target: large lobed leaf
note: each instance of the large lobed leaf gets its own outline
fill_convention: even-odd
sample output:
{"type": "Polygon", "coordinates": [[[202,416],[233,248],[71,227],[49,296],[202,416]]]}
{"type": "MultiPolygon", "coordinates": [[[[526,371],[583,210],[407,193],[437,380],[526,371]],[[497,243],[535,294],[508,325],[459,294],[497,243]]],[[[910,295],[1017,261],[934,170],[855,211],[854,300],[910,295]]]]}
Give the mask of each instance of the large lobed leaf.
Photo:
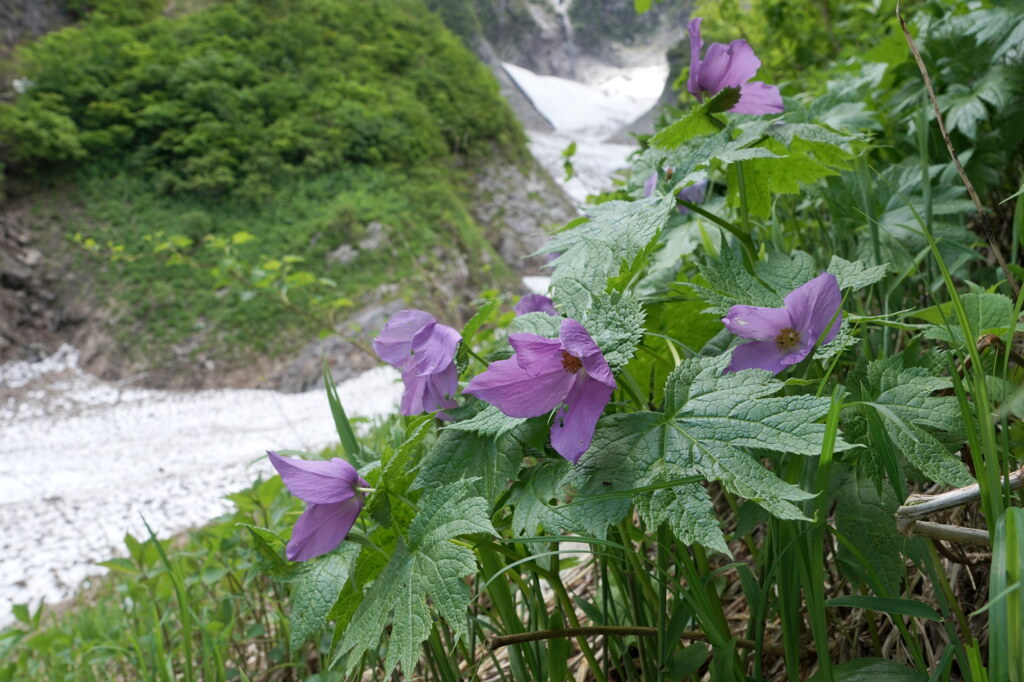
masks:
{"type": "Polygon", "coordinates": [[[350,673],[364,651],[375,648],[390,619],[391,631],[385,663],[384,677],[389,677],[397,665],[401,664],[403,674],[408,678],[413,675],[422,642],[429,637],[435,617],[431,605],[460,638],[466,630],[465,614],[472,595],[464,579],[476,570],[475,554],[469,549],[451,542],[456,536],[475,533],[496,534],[490,520],[490,507],[483,498],[471,496],[472,481],[459,481],[444,488],[431,490],[421,498],[418,513],[409,527],[406,546],[399,545],[381,574],[371,586],[353,615],[338,646],[335,664],[348,652],[347,669],[350,673]]]}
{"type": "Polygon", "coordinates": [[[555,270],[552,276],[551,289],[554,299],[561,309],[572,317],[579,317],[586,308],[587,291],[604,291],[610,278],[617,276],[624,269],[632,269],[655,241],[675,204],[674,196],[667,195],[662,197],[630,202],[614,201],[589,208],[589,220],[575,227],[555,235],[542,251],[560,254],[554,262],[555,270]]]}
{"type": "MultiPolygon", "coordinates": [[[[795,503],[813,496],[782,480],[764,466],[747,448],[812,456],[820,453],[825,426],[816,422],[828,412],[829,400],[806,395],[775,396],[784,386],[767,372],[753,370],[723,375],[729,354],[713,358],[700,357],[686,361],[674,370],[666,383],[664,411],[612,415],[600,421],[592,445],[567,480],[588,495],[662,484],[695,475],[720,483],[733,493],[754,501],[777,517],[791,519],[806,519],[795,503]]],[[[667,520],[683,542],[698,543],[718,551],[727,551],[708,496],[690,485],[680,487],[637,493],[634,498],[645,521],[653,526],[667,520]]],[[[837,447],[845,450],[848,446],[839,440],[837,447]]]]}
{"type": "Polygon", "coordinates": [[[880,485],[882,472],[893,467],[891,463],[871,461],[895,447],[911,465],[933,481],[948,486],[970,485],[974,480],[965,464],[954,452],[964,441],[963,414],[955,397],[936,394],[952,386],[947,378],[936,376],[930,367],[906,365],[913,360],[901,353],[893,356],[872,361],[852,372],[848,381],[852,396],[862,403],[856,410],[873,410],[877,416],[871,418],[881,424],[882,432],[867,430],[859,439],[869,446],[864,454],[866,469],[880,485]]]}

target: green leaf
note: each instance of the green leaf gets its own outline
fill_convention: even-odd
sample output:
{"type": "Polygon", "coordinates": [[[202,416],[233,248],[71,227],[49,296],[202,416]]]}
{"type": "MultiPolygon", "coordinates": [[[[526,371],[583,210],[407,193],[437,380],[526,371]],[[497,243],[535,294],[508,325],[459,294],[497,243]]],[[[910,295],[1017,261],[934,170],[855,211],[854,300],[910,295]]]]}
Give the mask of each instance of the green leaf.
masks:
{"type": "MultiPolygon", "coordinates": [[[[650,412],[610,415],[599,422],[592,445],[567,481],[586,495],[646,486],[694,475],[721,482],[728,491],[754,501],[780,519],[806,519],[794,503],[814,496],[780,479],[744,448],[753,448],[812,456],[820,453],[825,426],[816,422],[828,412],[829,400],[808,395],[776,396],[784,384],[762,370],[723,374],[729,355],[715,357],[702,357],[685,361],[671,373],[666,384],[664,413],[650,412]]],[[[674,524],[683,542],[701,542],[720,549],[724,543],[719,531],[695,526],[680,518],[674,524]]],[[[677,515],[684,513],[681,499],[669,500],[666,492],[656,491],[636,498],[639,508],[651,510],[651,520],[660,521],[664,516],[655,513],[654,496],[675,503],[677,515]]],[[[712,519],[710,500],[701,494],[686,501],[685,512],[712,519]]],[[[840,440],[838,449],[849,448],[840,440]]]]}
{"type": "Polygon", "coordinates": [[[650,140],[651,147],[669,150],[678,148],[684,143],[698,136],[718,133],[719,127],[709,115],[707,103],[692,106],[683,117],[657,132],[650,140]]]}
{"type": "Polygon", "coordinates": [[[948,378],[935,376],[932,369],[927,367],[905,367],[911,360],[901,353],[890,357],[874,360],[851,374],[849,381],[851,395],[866,404],[859,409],[873,409],[879,418],[885,433],[913,466],[933,481],[944,485],[957,486],[970,485],[974,480],[964,463],[954,453],[964,441],[963,419],[956,397],[933,394],[951,387],[948,378]]]}
{"type": "Polygon", "coordinates": [[[590,301],[586,291],[604,291],[610,278],[636,268],[656,239],[676,203],[673,195],[637,201],[613,201],[591,207],[589,220],[579,226],[554,235],[543,251],[562,254],[554,261],[555,270],[552,276],[551,289],[553,298],[562,310],[571,317],[579,320],[590,301]]]}
{"type": "Polygon", "coordinates": [[[858,290],[881,280],[887,274],[888,264],[868,267],[861,261],[848,261],[834,254],[827,270],[836,277],[841,290],[848,289],[858,290]]]}
{"type": "Polygon", "coordinates": [[[270,530],[243,523],[236,524],[248,530],[253,541],[254,546],[257,551],[257,565],[262,572],[276,578],[289,578],[299,570],[300,565],[288,562],[283,557],[284,541],[270,530]]]}
{"type": "Polygon", "coordinates": [[[455,637],[462,637],[466,629],[466,610],[472,597],[464,578],[476,571],[476,557],[470,549],[450,542],[456,536],[475,533],[496,534],[489,520],[489,506],[483,498],[470,496],[472,481],[460,481],[442,489],[430,491],[420,499],[420,510],[410,526],[406,545],[398,547],[381,575],[372,585],[351,619],[339,644],[333,666],[347,653],[346,666],[348,674],[356,667],[363,652],[377,647],[380,636],[386,631],[390,615],[391,627],[382,677],[389,677],[399,663],[406,678],[412,676],[422,643],[430,634],[435,618],[428,603],[453,631],[455,637]]]}
{"type": "Polygon", "coordinates": [[[499,437],[511,431],[516,427],[526,422],[526,418],[518,418],[510,417],[501,412],[496,406],[487,404],[472,417],[455,422],[446,427],[445,431],[468,431],[483,436],[499,437]]]}
{"type": "Polygon", "coordinates": [[[330,372],[328,363],[325,358],[323,368],[323,373],[328,402],[340,441],[346,454],[350,458],[358,460],[361,452],[359,444],[339,398],[336,387],[330,372]]]}
{"type": "Polygon", "coordinates": [[[643,334],[645,314],[639,300],[631,294],[610,293],[594,296],[592,303],[580,321],[594,339],[612,370],[617,371],[626,365],[633,356],[643,334]]]}
{"type": "Polygon", "coordinates": [[[828,599],[824,602],[825,606],[856,608],[929,620],[936,622],[942,622],[943,618],[931,607],[921,602],[911,599],[889,598],[874,596],[866,596],[853,595],[828,599]]]}
{"type": "Polygon", "coordinates": [[[591,502],[577,501],[572,504],[565,504],[563,481],[572,470],[570,462],[552,460],[543,462],[525,471],[512,489],[509,501],[513,508],[512,530],[517,535],[533,536],[543,531],[553,536],[569,533],[605,539],[609,526],[621,520],[630,507],[630,499],[599,500],[591,502]]]}
{"type": "Polygon", "coordinates": [[[899,504],[890,486],[877,488],[867,474],[854,472],[839,489],[836,502],[835,522],[836,528],[859,552],[859,556],[841,544],[839,548],[838,557],[841,569],[854,580],[866,582],[869,568],[891,595],[898,594],[900,584],[905,572],[902,552],[906,540],[896,529],[894,513],[899,504]],[[864,559],[871,562],[870,567],[861,565],[864,559]]]}
{"type": "Polygon", "coordinates": [[[548,338],[555,338],[559,336],[562,318],[552,316],[546,313],[538,312],[534,312],[515,317],[510,324],[510,333],[529,333],[548,338]]]}
{"type": "Polygon", "coordinates": [[[637,496],[637,509],[648,528],[653,529],[664,523],[668,524],[674,535],[689,544],[696,543],[708,549],[729,555],[730,552],[720,528],[720,523],[710,498],[704,486],[698,483],[688,484],[657,490],[648,495],[637,496]]]}
{"type": "Polygon", "coordinates": [[[501,304],[501,300],[497,298],[492,298],[486,300],[476,313],[463,327],[462,336],[463,343],[468,346],[483,324],[491,320],[501,304]]]}
{"type": "MultiPolygon", "coordinates": [[[[413,489],[432,490],[441,490],[468,479],[472,481],[469,485],[474,495],[482,496],[490,504],[496,501],[508,486],[510,480],[516,478],[522,462],[522,451],[511,437],[502,437],[520,424],[508,424],[510,419],[489,405],[475,417],[467,422],[459,422],[443,430],[436,445],[424,459],[418,476],[412,485],[413,489]],[[483,429],[484,433],[476,432],[475,428],[483,429]],[[489,420],[493,427],[484,425],[489,420]]],[[[514,420],[521,423],[527,420],[514,420]]]]}
{"type": "Polygon", "coordinates": [[[740,303],[764,307],[782,307],[782,296],[768,288],[752,276],[730,250],[724,248],[717,259],[708,257],[698,263],[703,283],[682,283],[690,288],[707,304],[706,311],[721,316],[725,315],[732,306],[740,303]]]}
{"type": "MultiPolygon", "coordinates": [[[[841,146],[854,139],[812,124],[786,124],[766,128],[763,132],[771,138],[757,144],[771,152],[773,156],[768,158],[751,158],[742,164],[746,205],[751,215],[766,218],[770,216],[772,195],[800,193],[802,186],[831,175],[838,175],[838,170],[847,168],[851,154],[841,146]]],[[[734,164],[728,168],[728,204],[737,208],[741,203],[739,177],[740,167],[734,164]]]]}
{"type": "MultiPolygon", "coordinates": [[[[965,310],[970,328],[967,335],[973,343],[980,335],[988,334],[1005,335],[1013,326],[1013,303],[1011,299],[1001,294],[987,293],[971,293],[958,296],[965,310]]],[[[925,332],[925,337],[960,345],[965,344],[965,335],[953,311],[952,301],[937,306],[933,306],[917,312],[914,316],[936,325],[925,332]]],[[[1017,324],[1014,331],[1024,331],[1024,324],[1017,324]]]]}
{"type": "MultiPolygon", "coordinates": [[[[891,660],[876,658],[861,658],[849,662],[832,666],[832,679],[836,682],[928,682],[929,676],[891,660]]],[[[821,682],[826,678],[819,672],[808,678],[807,682],[821,682]]]]}
{"type": "Polygon", "coordinates": [[[326,626],[326,617],[348,578],[353,565],[360,551],[360,546],[350,542],[344,542],[338,550],[310,562],[306,562],[294,582],[290,618],[291,631],[290,636],[290,646],[293,651],[297,650],[307,641],[315,637],[326,626]]]}

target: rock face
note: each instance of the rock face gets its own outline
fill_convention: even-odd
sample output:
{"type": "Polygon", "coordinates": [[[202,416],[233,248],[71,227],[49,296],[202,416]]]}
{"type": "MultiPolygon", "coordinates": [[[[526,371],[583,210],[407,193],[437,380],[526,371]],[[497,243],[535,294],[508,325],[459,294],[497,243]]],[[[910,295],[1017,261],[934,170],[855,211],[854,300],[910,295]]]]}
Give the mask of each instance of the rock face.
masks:
{"type": "Polygon", "coordinates": [[[38,236],[31,228],[31,217],[27,207],[14,203],[0,212],[0,362],[18,358],[38,358],[51,353],[61,336],[69,329],[84,321],[86,315],[77,297],[63,295],[58,266],[43,255],[51,250],[49,246],[38,241],[38,236]]]}
{"type": "Polygon", "coordinates": [[[71,18],[63,3],[56,0],[3,0],[0,4],[0,47],[8,48],[70,23],[71,18]]]}

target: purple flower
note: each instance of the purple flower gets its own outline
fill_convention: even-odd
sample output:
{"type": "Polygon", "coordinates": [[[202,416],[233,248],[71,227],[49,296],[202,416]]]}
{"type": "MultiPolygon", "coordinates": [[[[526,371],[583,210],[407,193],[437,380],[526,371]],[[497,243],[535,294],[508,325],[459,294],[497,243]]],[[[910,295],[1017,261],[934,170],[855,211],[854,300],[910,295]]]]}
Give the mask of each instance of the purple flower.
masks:
{"type": "Polygon", "coordinates": [[[581,324],[574,319],[563,319],[559,338],[551,339],[527,333],[511,334],[509,340],[515,352],[512,358],[492,363],[484,374],[473,378],[464,391],[496,406],[506,415],[518,418],[540,416],[558,407],[551,431],[551,446],[567,460],[576,463],[590,445],[595,427],[616,385],[610,369],[599,348],[581,324]]]}
{"type": "MultiPolygon", "coordinates": [[[[677,193],[677,199],[691,202],[692,203],[700,203],[704,201],[709,183],[707,179],[703,179],[689,186],[684,188],[677,193]]],[[[643,197],[646,198],[652,194],[657,184],[658,179],[658,175],[657,171],[653,171],[646,179],[643,188],[643,197]]],[[[690,209],[682,205],[677,205],[677,209],[682,216],[690,213],[690,209]]]]}
{"type": "Polygon", "coordinates": [[[695,18],[687,24],[690,36],[691,63],[687,90],[702,102],[704,95],[713,96],[725,88],[740,87],[740,100],[730,111],[738,113],[759,114],[781,113],[784,107],[778,87],[759,82],[748,82],[755,75],[761,64],[753,50],[744,39],[733,40],[729,45],[714,43],[709,46],[703,62],[700,57],[703,44],[700,30],[701,18],[695,18]]]}
{"type": "Polygon", "coordinates": [[[360,477],[353,466],[342,459],[334,458],[328,461],[309,461],[283,457],[269,450],[267,455],[291,494],[308,503],[308,507],[295,523],[291,539],[286,546],[286,557],[292,561],[304,561],[331,551],[342,542],[353,525],[364,504],[362,493],[355,488],[368,486],[367,482],[360,477]]]}
{"type": "MultiPolygon", "coordinates": [[[[708,180],[704,179],[679,191],[677,195],[677,199],[691,202],[692,203],[702,203],[705,198],[708,185],[708,180]]],[[[690,213],[690,209],[680,204],[677,206],[679,213],[684,215],[690,213]]]]}
{"type": "Polygon", "coordinates": [[[520,298],[519,302],[514,307],[514,312],[518,315],[522,315],[533,312],[542,312],[558,318],[559,314],[555,308],[551,299],[540,294],[529,294],[520,298]]]}
{"type": "Polygon", "coordinates": [[[823,344],[832,341],[838,333],[842,319],[840,308],[842,296],[835,276],[826,272],[795,289],[786,296],[783,308],[771,308],[737,305],[732,307],[721,321],[729,331],[739,336],[755,340],[735,347],[727,373],[754,368],[767,370],[775,374],[805,358],[828,327],[822,340],[823,344]]]}
{"type": "Polygon", "coordinates": [[[643,197],[646,198],[651,195],[658,182],[658,175],[657,171],[652,171],[652,173],[647,177],[643,186],[643,197]]]}
{"type": "Polygon", "coordinates": [[[373,342],[373,347],[381,359],[401,370],[401,375],[405,388],[400,407],[400,414],[408,416],[444,409],[454,408],[458,404],[451,398],[457,391],[458,375],[454,362],[455,351],[462,337],[455,329],[438,323],[431,314],[418,310],[402,310],[394,314],[373,342]]]}

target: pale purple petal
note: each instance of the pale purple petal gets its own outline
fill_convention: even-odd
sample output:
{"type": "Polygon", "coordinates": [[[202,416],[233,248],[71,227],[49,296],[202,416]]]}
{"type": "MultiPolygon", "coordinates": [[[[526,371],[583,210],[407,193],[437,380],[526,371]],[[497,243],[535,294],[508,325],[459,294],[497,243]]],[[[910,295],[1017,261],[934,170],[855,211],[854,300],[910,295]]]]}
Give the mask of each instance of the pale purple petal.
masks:
{"type": "Polygon", "coordinates": [[[826,272],[795,289],[785,297],[785,305],[793,322],[793,326],[800,334],[801,340],[809,348],[813,345],[835,315],[835,319],[821,343],[829,343],[838,333],[842,318],[840,310],[842,295],[835,276],[826,272]]]}
{"type": "Polygon", "coordinates": [[[582,324],[572,318],[565,318],[561,324],[559,337],[564,348],[577,357],[583,358],[602,353],[582,324]]]}
{"type": "Polygon", "coordinates": [[[700,101],[702,101],[702,93],[698,83],[701,70],[701,52],[703,44],[700,27],[702,18],[695,18],[686,25],[690,35],[690,48],[691,58],[690,71],[687,85],[688,91],[700,101]]]}
{"type": "Polygon", "coordinates": [[[328,461],[320,460],[304,460],[283,457],[272,451],[268,451],[268,457],[291,494],[304,501],[317,504],[328,504],[341,502],[355,496],[354,487],[360,484],[361,480],[353,466],[337,457],[328,461]]]}
{"type": "Polygon", "coordinates": [[[677,198],[683,200],[693,203],[700,203],[704,201],[708,184],[708,180],[704,179],[680,190],[677,194],[677,198]]]}
{"type": "Polygon", "coordinates": [[[412,339],[413,368],[421,375],[433,374],[441,371],[452,364],[458,344],[461,340],[461,335],[453,328],[437,323],[426,325],[417,332],[412,339]]]}
{"type": "Polygon", "coordinates": [[[551,411],[565,399],[572,385],[575,376],[563,370],[560,365],[557,372],[535,376],[528,375],[517,363],[515,358],[491,363],[486,372],[473,378],[463,391],[498,407],[503,413],[511,417],[522,418],[538,416],[551,411]]]}
{"type": "MultiPolygon", "coordinates": [[[[737,39],[730,43],[725,52],[725,67],[719,77],[718,90],[731,87],[739,87],[754,77],[761,65],[761,61],[755,54],[751,46],[744,39],[737,39]]],[[[711,51],[709,47],[708,56],[705,60],[705,65],[710,59],[711,51]]]]}
{"type": "MultiPolygon", "coordinates": [[[[677,195],[678,200],[688,201],[692,203],[703,203],[709,183],[708,180],[704,179],[679,191],[677,195]]],[[[685,215],[690,213],[690,208],[680,204],[676,206],[680,214],[685,215]]]]}
{"type": "Polygon", "coordinates": [[[552,316],[560,316],[555,308],[551,299],[546,296],[539,294],[529,294],[520,298],[519,302],[514,307],[514,312],[518,315],[522,315],[534,312],[542,312],[552,316]]]}
{"type": "Polygon", "coordinates": [[[457,390],[458,382],[458,373],[454,364],[450,364],[439,373],[419,375],[414,372],[403,372],[402,377],[405,388],[400,406],[400,415],[411,416],[429,412],[457,407],[458,403],[452,399],[457,390]]]}
{"type": "Polygon", "coordinates": [[[783,329],[795,326],[788,311],[783,308],[771,308],[742,305],[733,305],[721,320],[728,331],[743,338],[763,340],[767,339],[774,340],[783,329]]]}
{"type": "Polygon", "coordinates": [[[617,385],[609,366],[598,346],[583,326],[575,320],[569,318],[563,321],[560,332],[560,338],[565,348],[572,354],[580,358],[588,375],[614,389],[617,385]]]}
{"type": "Polygon", "coordinates": [[[783,101],[778,87],[761,82],[751,82],[741,85],[739,102],[729,111],[736,113],[757,114],[766,114],[781,113],[784,109],[783,101]]]}
{"type": "Polygon", "coordinates": [[[696,86],[703,92],[712,95],[723,89],[723,77],[729,67],[729,47],[722,43],[712,43],[708,48],[704,58],[701,63],[696,86]]]}
{"type": "Polygon", "coordinates": [[[558,339],[551,339],[528,333],[517,333],[509,335],[509,342],[515,352],[514,360],[527,376],[531,377],[558,372],[565,372],[563,367],[562,342],[558,339]]]}
{"type": "MultiPolygon", "coordinates": [[[[783,369],[794,362],[788,362],[794,354],[779,349],[773,340],[747,342],[736,347],[733,351],[730,365],[726,368],[725,372],[736,372],[746,369],[762,369],[777,374],[783,369]]],[[[805,357],[807,350],[800,349],[805,357]]]]}
{"type": "Polygon", "coordinates": [[[658,175],[657,171],[653,171],[647,178],[643,186],[643,197],[646,198],[651,195],[658,182],[658,175]]]}
{"type": "Polygon", "coordinates": [[[582,377],[575,382],[566,400],[566,407],[557,413],[551,428],[551,443],[556,452],[566,459],[575,464],[591,444],[596,424],[610,400],[613,388],[591,377],[582,377]]]}
{"type": "Polygon", "coordinates": [[[373,342],[373,347],[375,351],[382,360],[400,369],[410,369],[415,361],[412,352],[412,344],[413,338],[423,327],[436,321],[432,315],[423,311],[412,309],[397,311],[388,321],[373,342]]]}
{"type": "Polygon", "coordinates": [[[356,496],[344,501],[332,504],[310,504],[294,525],[292,536],[286,547],[286,554],[290,561],[304,561],[326,553],[336,548],[346,537],[363,506],[362,496],[356,496]]]}

